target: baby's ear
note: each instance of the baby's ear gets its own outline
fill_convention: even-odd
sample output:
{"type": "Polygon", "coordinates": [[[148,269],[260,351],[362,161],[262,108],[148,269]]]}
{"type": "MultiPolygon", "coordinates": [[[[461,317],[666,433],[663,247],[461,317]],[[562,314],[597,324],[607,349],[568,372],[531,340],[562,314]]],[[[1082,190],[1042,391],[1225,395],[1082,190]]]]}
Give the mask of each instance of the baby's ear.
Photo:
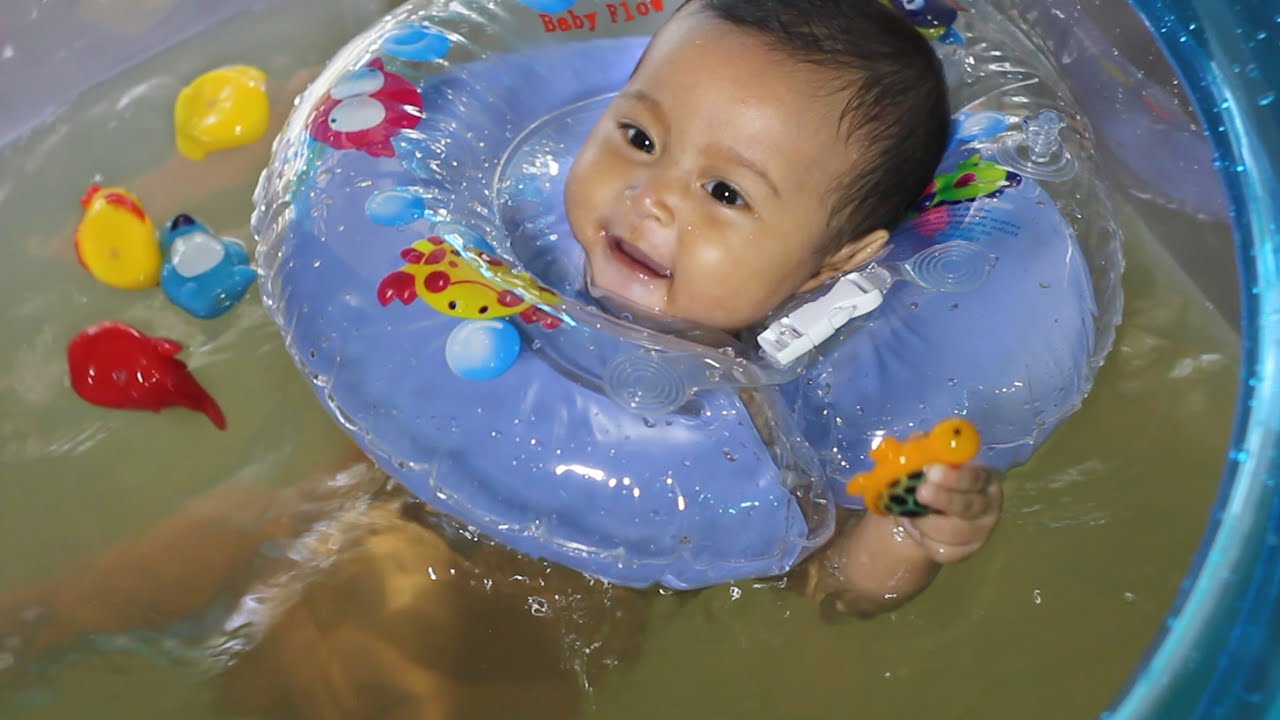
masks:
{"type": "Polygon", "coordinates": [[[800,288],[799,292],[806,292],[812,290],[837,277],[854,271],[867,264],[877,257],[884,248],[890,236],[887,230],[881,229],[872,232],[857,240],[840,246],[826,257],[815,275],[800,288]]]}

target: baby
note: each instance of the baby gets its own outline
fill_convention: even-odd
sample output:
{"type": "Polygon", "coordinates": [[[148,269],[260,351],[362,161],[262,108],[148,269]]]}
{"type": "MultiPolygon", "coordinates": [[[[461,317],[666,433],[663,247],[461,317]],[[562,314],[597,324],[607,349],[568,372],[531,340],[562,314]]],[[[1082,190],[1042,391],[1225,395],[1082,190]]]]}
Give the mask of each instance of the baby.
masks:
{"type": "MultiPolygon", "coordinates": [[[[949,140],[949,113],[942,67],[925,39],[885,5],[874,0],[689,0],[655,35],[630,79],[598,123],[572,165],[566,188],[566,210],[573,233],[585,250],[592,292],[663,314],[733,332],[757,324],[784,300],[867,263],[881,248],[934,173],[949,140]]],[[[918,492],[919,499],[937,512],[915,521],[869,515],[847,526],[826,553],[826,572],[811,576],[812,589],[846,612],[868,614],[895,607],[925,588],[941,563],[962,561],[984,544],[998,519],[1002,490],[986,469],[933,467],[918,492]]]]}
{"type": "MultiPolygon", "coordinates": [[[[215,620],[229,633],[217,652],[234,661],[221,678],[229,698],[246,709],[278,717],[347,718],[569,717],[593,668],[612,666],[641,633],[648,595],[616,588],[479,541],[440,518],[360,460],[335,478],[278,492],[232,482],[136,540],[96,559],[86,568],[0,599],[0,647],[8,658],[0,683],[24,684],[23,667],[84,635],[160,627],[208,614],[212,598],[234,592],[244,598],[229,616],[215,620]]],[[[751,327],[788,298],[870,261],[929,180],[948,140],[949,117],[942,71],[927,41],[879,0],[689,0],[656,34],[626,86],[595,128],[573,164],[564,198],[571,229],[586,251],[592,291],[650,310],[734,333],[751,327]]],[[[913,520],[850,513],[833,542],[789,577],[786,585],[817,597],[825,610],[867,616],[898,607],[927,587],[941,565],[969,558],[987,541],[999,517],[1003,491],[992,470],[969,467],[931,467],[917,497],[936,512],[913,520]]]]}

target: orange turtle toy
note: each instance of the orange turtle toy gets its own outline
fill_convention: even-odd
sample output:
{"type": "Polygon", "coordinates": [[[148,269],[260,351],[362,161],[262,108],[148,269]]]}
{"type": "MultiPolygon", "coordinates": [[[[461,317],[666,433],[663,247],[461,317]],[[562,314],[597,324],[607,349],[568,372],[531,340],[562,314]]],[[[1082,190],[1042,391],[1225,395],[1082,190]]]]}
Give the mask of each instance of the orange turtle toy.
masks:
{"type": "Polygon", "coordinates": [[[875,514],[914,517],[926,514],[931,510],[916,500],[916,491],[924,478],[924,467],[936,463],[958,466],[970,461],[977,455],[981,447],[981,436],[973,424],[961,418],[953,417],[940,422],[927,434],[921,433],[913,435],[902,441],[888,436],[870,451],[869,457],[875,464],[871,470],[854,476],[847,484],[849,494],[863,496],[867,508],[875,514]]]}

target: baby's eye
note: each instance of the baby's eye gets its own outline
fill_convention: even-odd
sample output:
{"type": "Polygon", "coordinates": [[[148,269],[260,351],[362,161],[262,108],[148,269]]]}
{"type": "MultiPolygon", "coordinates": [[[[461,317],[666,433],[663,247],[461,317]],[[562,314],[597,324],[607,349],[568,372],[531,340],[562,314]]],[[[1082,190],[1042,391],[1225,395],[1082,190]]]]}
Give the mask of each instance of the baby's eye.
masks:
{"type": "Polygon", "coordinates": [[[653,154],[656,150],[656,145],[650,136],[643,130],[633,125],[627,124],[623,124],[621,127],[628,143],[637,149],[648,154],[653,154]]]}
{"type": "Polygon", "coordinates": [[[712,197],[716,201],[729,206],[742,206],[746,204],[745,198],[742,195],[734,186],[722,180],[716,180],[707,183],[703,186],[712,197]]]}

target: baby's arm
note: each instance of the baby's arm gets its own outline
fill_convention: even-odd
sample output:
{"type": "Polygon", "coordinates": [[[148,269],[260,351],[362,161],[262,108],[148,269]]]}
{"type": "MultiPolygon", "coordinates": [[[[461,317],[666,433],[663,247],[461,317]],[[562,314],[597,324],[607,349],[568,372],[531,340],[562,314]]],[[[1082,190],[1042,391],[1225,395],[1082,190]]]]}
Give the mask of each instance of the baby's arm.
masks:
{"type": "Polygon", "coordinates": [[[974,465],[955,468],[935,464],[927,469],[926,480],[917,491],[917,498],[935,512],[915,519],[867,514],[844,525],[832,541],[809,566],[806,590],[819,599],[826,610],[866,617],[898,608],[923,591],[936,575],[942,564],[964,561],[984,545],[998,522],[1002,503],[1002,488],[995,470],[974,465]]]}

